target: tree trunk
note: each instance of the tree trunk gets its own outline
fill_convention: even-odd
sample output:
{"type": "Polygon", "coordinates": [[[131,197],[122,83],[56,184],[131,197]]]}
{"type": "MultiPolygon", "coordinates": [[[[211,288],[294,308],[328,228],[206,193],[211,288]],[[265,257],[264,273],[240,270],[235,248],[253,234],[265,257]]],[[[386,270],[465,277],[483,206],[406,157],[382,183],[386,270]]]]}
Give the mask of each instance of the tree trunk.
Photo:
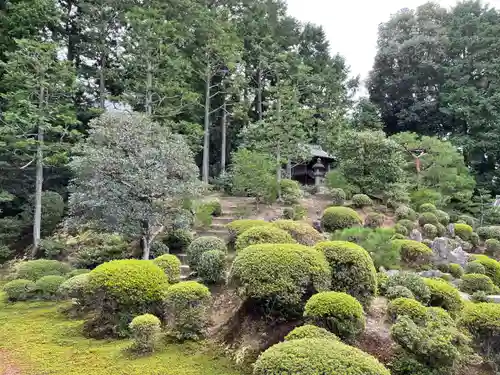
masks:
{"type": "Polygon", "coordinates": [[[287,179],[291,179],[292,175],[292,165],[291,160],[289,157],[287,160],[286,173],[286,177],[287,179]]]}
{"type": "Polygon", "coordinates": [[[152,69],[150,57],[148,54],[147,61],[147,70],[146,89],[145,110],[147,115],[150,116],[152,115],[152,69]]]}
{"type": "Polygon", "coordinates": [[[221,129],[221,173],[225,173],[226,167],[226,147],[227,141],[226,136],[227,118],[226,97],[224,93],[222,112],[221,129]]]}
{"type": "MultiPolygon", "coordinates": [[[[39,248],[41,236],[41,216],[42,206],[41,202],[42,198],[43,178],[43,150],[44,136],[43,127],[39,125],[38,127],[36,161],[36,173],[35,196],[35,206],[33,224],[33,241],[32,258],[36,257],[39,248]]],[[[45,100],[44,89],[42,86],[39,93],[39,107],[40,111],[43,110],[45,100]]]]}
{"type": "Polygon", "coordinates": [[[257,74],[258,74],[257,79],[257,107],[258,117],[259,121],[263,119],[262,99],[262,74],[260,64],[259,62],[259,66],[257,74]]]}
{"type": "Polygon", "coordinates": [[[99,71],[99,97],[100,107],[103,111],[105,108],[105,102],[106,98],[105,89],[105,71],[104,73],[105,65],[105,55],[102,51],[101,55],[99,71]]]}
{"type": "Polygon", "coordinates": [[[205,78],[205,106],[204,129],[203,157],[202,166],[202,179],[203,183],[208,184],[209,168],[209,141],[210,107],[210,90],[211,80],[210,67],[211,66],[207,65],[207,70],[205,78]]]}
{"type": "MultiPolygon", "coordinates": [[[[277,159],[277,183],[278,199],[281,200],[281,187],[280,185],[282,177],[281,152],[281,143],[279,139],[278,140],[277,151],[276,155],[277,159]]],[[[277,120],[279,124],[281,121],[281,98],[278,94],[277,103],[277,120]]]]}

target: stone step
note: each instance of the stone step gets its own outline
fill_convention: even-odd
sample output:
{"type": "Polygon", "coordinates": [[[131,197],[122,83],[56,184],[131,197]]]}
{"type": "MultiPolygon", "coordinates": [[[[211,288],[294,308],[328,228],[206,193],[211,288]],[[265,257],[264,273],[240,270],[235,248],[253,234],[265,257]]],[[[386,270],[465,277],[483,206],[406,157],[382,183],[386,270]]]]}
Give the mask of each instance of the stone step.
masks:
{"type": "Polygon", "coordinates": [[[212,223],[210,226],[210,230],[214,230],[218,231],[219,230],[226,230],[226,224],[224,223],[212,223]]]}
{"type": "Polygon", "coordinates": [[[207,229],[205,230],[204,230],[197,232],[197,237],[208,236],[226,236],[229,234],[228,233],[227,229],[207,229]]]}
{"type": "Polygon", "coordinates": [[[181,263],[182,264],[187,264],[187,254],[183,253],[179,254],[175,254],[179,259],[181,263]]]}
{"type": "Polygon", "coordinates": [[[213,217],[212,220],[212,225],[217,224],[227,224],[235,220],[236,220],[236,218],[232,216],[222,216],[218,217],[213,217]]]}
{"type": "Polygon", "coordinates": [[[181,275],[189,276],[191,274],[191,270],[189,266],[190,265],[181,265],[181,275]]]}

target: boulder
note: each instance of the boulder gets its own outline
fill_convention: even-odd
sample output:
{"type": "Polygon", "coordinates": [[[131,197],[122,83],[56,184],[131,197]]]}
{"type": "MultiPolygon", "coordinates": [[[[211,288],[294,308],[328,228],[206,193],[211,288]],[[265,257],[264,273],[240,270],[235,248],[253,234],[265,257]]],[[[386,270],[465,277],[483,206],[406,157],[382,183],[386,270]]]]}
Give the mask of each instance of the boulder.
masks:
{"type": "Polygon", "coordinates": [[[454,228],[454,224],[452,223],[450,223],[447,228],[449,233],[451,237],[455,237],[454,228]]]}
{"type": "Polygon", "coordinates": [[[500,304],[500,295],[490,295],[487,297],[489,302],[493,303],[500,304]]]}
{"type": "Polygon", "coordinates": [[[410,239],[414,240],[415,241],[422,242],[423,238],[422,239],[422,235],[420,231],[416,229],[413,229],[410,234],[410,239]]]}
{"type": "Polygon", "coordinates": [[[438,270],[427,270],[419,273],[420,276],[426,278],[441,278],[444,274],[442,271],[438,270]]]}
{"type": "Polygon", "coordinates": [[[450,239],[445,237],[440,237],[435,239],[432,243],[431,247],[433,252],[432,262],[437,265],[455,263],[459,264],[463,267],[467,262],[470,255],[466,252],[460,246],[456,247],[456,241],[450,239]]]}

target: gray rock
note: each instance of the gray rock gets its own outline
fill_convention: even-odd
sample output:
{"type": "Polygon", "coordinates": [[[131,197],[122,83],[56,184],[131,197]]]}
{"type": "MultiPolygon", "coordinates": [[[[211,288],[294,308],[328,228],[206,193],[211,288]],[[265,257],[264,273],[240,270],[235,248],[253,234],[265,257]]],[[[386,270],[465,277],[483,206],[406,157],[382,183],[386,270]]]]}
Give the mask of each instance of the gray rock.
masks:
{"type": "Polygon", "coordinates": [[[459,293],[464,300],[469,301],[471,300],[471,296],[468,294],[463,292],[459,292],[459,293]]]}
{"type": "Polygon", "coordinates": [[[396,275],[401,271],[398,270],[388,270],[384,272],[390,277],[396,275]]]}
{"type": "Polygon", "coordinates": [[[321,233],[323,232],[321,224],[321,221],[319,220],[314,220],[312,224],[313,228],[317,230],[317,231],[321,233]]]}
{"type": "Polygon", "coordinates": [[[441,271],[437,270],[426,270],[428,271],[423,271],[418,274],[422,277],[429,278],[439,278],[443,276],[445,274],[441,271]]]}
{"type": "Polygon", "coordinates": [[[431,246],[433,253],[432,262],[437,265],[444,264],[456,263],[464,266],[467,262],[470,255],[466,252],[460,247],[455,247],[456,242],[445,237],[439,237],[434,240],[431,246]]]}
{"type": "Polygon", "coordinates": [[[450,223],[447,228],[449,233],[451,237],[454,237],[455,236],[454,231],[454,224],[452,223],[450,223]]]}
{"type": "Polygon", "coordinates": [[[413,229],[410,234],[410,239],[411,239],[415,241],[422,242],[422,235],[419,230],[415,229],[413,229]]]}
{"type": "Polygon", "coordinates": [[[500,304],[500,295],[490,295],[486,298],[488,298],[489,302],[496,303],[496,304],[500,304]]]}
{"type": "Polygon", "coordinates": [[[455,263],[459,264],[463,267],[466,265],[470,256],[470,254],[464,251],[461,247],[456,247],[451,253],[452,256],[456,258],[456,262],[455,263]]]}

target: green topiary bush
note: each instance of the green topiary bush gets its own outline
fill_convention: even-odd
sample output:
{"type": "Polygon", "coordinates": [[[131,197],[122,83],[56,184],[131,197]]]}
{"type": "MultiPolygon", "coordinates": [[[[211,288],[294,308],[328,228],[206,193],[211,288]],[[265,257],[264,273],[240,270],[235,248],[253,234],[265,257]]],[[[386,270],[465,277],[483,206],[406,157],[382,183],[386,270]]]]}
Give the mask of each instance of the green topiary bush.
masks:
{"type": "Polygon", "coordinates": [[[455,235],[462,239],[462,240],[467,241],[469,240],[473,232],[473,228],[469,225],[468,224],[464,224],[456,223],[454,226],[455,235]]]}
{"type": "Polygon", "coordinates": [[[433,239],[437,236],[438,232],[437,228],[435,225],[431,224],[425,224],[422,229],[422,233],[424,237],[429,239],[433,239]]]}
{"type": "Polygon", "coordinates": [[[427,311],[426,307],[419,302],[414,299],[410,298],[397,298],[391,301],[388,306],[388,315],[392,322],[395,322],[398,318],[402,316],[406,316],[418,323],[419,323],[425,320],[427,315],[427,311]]]}
{"type": "Polygon", "coordinates": [[[283,209],[283,211],[282,218],[286,220],[303,220],[307,214],[306,209],[302,206],[298,204],[296,204],[291,207],[287,207],[283,209]]]}
{"type": "Polygon", "coordinates": [[[387,280],[386,287],[388,288],[400,285],[400,286],[404,286],[410,290],[414,295],[417,300],[425,304],[427,304],[430,299],[431,295],[430,291],[425,282],[423,278],[418,275],[414,273],[408,272],[400,272],[392,276],[387,280]]]}
{"type": "Polygon", "coordinates": [[[288,243],[296,243],[296,242],[289,233],[277,227],[271,226],[262,226],[260,227],[255,227],[251,228],[244,232],[237,238],[235,246],[236,251],[241,250],[251,245],[271,243],[283,244],[288,243]]]}
{"type": "Polygon", "coordinates": [[[485,240],[485,250],[487,254],[492,256],[496,256],[500,255],[500,241],[496,239],[492,238],[485,240]]]}
{"type": "Polygon", "coordinates": [[[66,280],[64,276],[50,275],[49,276],[45,276],[36,281],[35,286],[35,291],[37,296],[42,299],[47,300],[55,300],[58,296],[58,290],[61,285],[66,280]]]}
{"type": "Polygon", "coordinates": [[[476,224],[476,219],[468,215],[459,215],[458,219],[468,225],[474,228],[476,224]]]}
{"type": "Polygon", "coordinates": [[[25,279],[17,279],[9,282],[4,285],[3,288],[8,300],[12,302],[21,301],[25,301],[33,298],[36,289],[35,284],[33,281],[25,279]]]}
{"type": "Polygon", "coordinates": [[[177,229],[168,233],[163,239],[164,244],[169,248],[172,253],[180,253],[186,251],[189,246],[193,240],[193,235],[189,230],[181,229],[177,229]]]}
{"type": "Polygon", "coordinates": [[[352,198],[352,202],[354,207],[361,208],[371,206],[373,205],[371,198],[364,194],[355,194],[352,198]]]}
{"type": "Polygon", "coordinates": [[[216,284],[221,282],[225,280],[225,275],[226,253],[222,251],[218,250],[209,250],[211,251],[204,252],[201,257],[198,266],[198,275],[204,283],[209,284],[216,284]]]}
{"type": "Polygon", "coordinates": [[[404,237],[408,236],[409,232],[408,229],[404,226],[398,223],[394,226],[395,233],[402,235],[404,237]]]}
{"type": "Polygon", "coordinates": [[[298,374],[303,375],[336,374],[341,375],[345,374],[354,375],[390,375],[390,373],[378,360],[356,348],[347,345],[335,340],[316,338],[310,338],[282,342],[272,346],[261,354],[254,365],[253,375],[287,375],[298,374]]]}
{"type": "Polygon", "coordinates": [[[324,237],[318,231],[308,224],[303,222],[299,222],[290,220],[277,220],[272,223],[272,225],[289,233],[295,241],[302,245],[311,246],[324,239],[324,237]]]}
{"type": "Polygon", "coordinates": [[[474,255],[471,259],[472,261],[477,262],[483,265],[485,269],[485,274],[490,277],[493,282],[496,286],[500,286],[500,263],[497,261],[485,255],[474,255]]]}
{"type": "Polygon", "coordinates": [[[16,278],[22,279],[26,279],[36,281],[42,277],[51,275],[62,276],[70,272],[72,267],[64,263],[54,260],[38,259],[40,260],[35,260],[27,261],[19,263],[16,267],[16,278]]]}
{"type": "Polygon", "coordinates": [[[382,226],[385,220],[385,216],[382,214],[373,212],[366,215],[364,223],[364,226],[370,228],[377,228],[382,226]]]}
{"type": "Polygon", "coordinates": [[[344,204],[347,197],[347,196],[344,190],[340,188],[334,188],[330,190],[330,193],[332,197],[332,202],[334,206],[341,206],[344,204]]]}
{"type": "Polygon", "coordinates": [[[294,244],[264,244],[250,246],[238,253],[233,263],[229,280],[237,287],[237,292],[242,298],[251,303],[266,314],[293,315],[302,314],[302,309],[305,301],[312,293],[329,289],[331,271],[322,253],[313,248],[294,244]]]}
{"type": "Polygon", "coordinates": [[[344,241],[328,241],[319,243],[314,247],[323,253],[331,268],[331,285],[333,290],[347,293],[359,300],[363,306],[368,307],[377,292],[377,284],[376,271],[373,261],[367,251],[358,245],[344,241]]]}
{"type": "Polygon", "coordinates": [[[472,294],[470,300],[474,303],[480,303],[489,302],[488,294],[483,291],[479,291],[472,294]]]}
{"type": "Polygon", "coordinates": [[[406,219],[402,219],[397,222],[397,224],[404,226],[408,231],[409,234],[413,229],[417,228],[416,227],[416,224],[412,221],[406,219]]]}
{"type": "Polygon", "coordinates": [[[439,222],[436,226],[437,231],[437,235],[438,237],[442,237],[446,235],[447,232],[447,228],[443,225],[440,223],[439,222]]]}
{"type": "Polygon", "coordinates": [[[467,263],[464,270],[465,274],[486,274],[486,269],[480,262],[474,261],[471,262],[467,263]]]}
{"type": "Polygon", "coordinates": [[[151,313],[159,311],[165,292],[168,286],[168,279],[163,270],[150,261],[130,259],[131,260],[116,260],[102,264],[89,273],[87,292],[93,297],[84,301],[87,309],[93,312],[84,327],[86,332],[93,337],[122,336],[128,332],[128,325],[133,316],[149,312],[151,313]]]}
{"type": "Polygon", "coordinates": [[[499,240],[500,242],[500,226],[489,226],[485,227],[481,227],[477,229],[477,232],[479,236],[482,240],[493,239],[499,240]]]}
{"type": "Polygon", "coordinates": [[[305,305],[304,316],[311,323],[324,328],[335,334],[343,340],[352,341],[365,329],[365,320],[363,308],[359,302],[354,297],[342,292],[322,292],[312,296],[305,305]]]}
{"type": "Polygon", "coordinates": [[[463,301],[459,292],[454,286],[446,281],[439,279],[428,279],[424,279],[424,280],[431,293],[431,297],[429,302],[430,306],[440,307],[446,310],[451,314],[455,314],[459,312],[463,307],[463,301]]]}
{"type": "Polygon", "coordinates": [[[133,339],[132,350],[139,353],[148,353],[153,352],[158,341],[161,331],[161,322],[155,315],[149,314],[144,314],[136,317],[132,320],[129,326],[132,333],[133,339]]]}
{"type": "Polygon", "coordinates": [[[431,203],[425,203],[419,206],[419,212],[423,213],[425,212],[429,212],[436,213],[437,211],[437,209],[435,205],[431,203]]]}
{"type": "Polygon", "coordinates": [[[464,293],[472,294],[479,291],[482,291],[488,294],[492,294],[495,290],[495,286],[492,281],[489,277],[483,274],[467,274],[462,277],[459,286],[461,291],[466,292],[464,293]]]}
{"type": "Polygon", "coordinates": [[[395,286],[387,289],[386,293],[385,291],[385,297],[386,295],[387,299],[391,300],[399,298],[407,298],[414,299],[415,297],[413,293],[407,288],[403,286],[395,286]]]}
{"type": "Polygon", "coordinates": [[[86,274],[90,272],[90,270],[88,269],[76,269],[71,271],[65,275],[68,279],[78,275],[86,274]]]}
{"type": "Polygon", "coordinates": [[[285,340],[288,341],[300,339],[311,338],[318,338],[329,339],[338,341],[340,339],[336,335],[323,328],[313,325],[308,324],[301,326],[297,327],[285,336],[285,340]]]}
{"type": "Polygon", "coordinates": [[[165,298],[165,304],[167,315],[167,323],[170,334],[180,340],[195,340],[202,337],[208,321],[207,311],[211,295],[209,289],[205,286],[194,281],[187,281],[172,285],[167,290],[165,298]]]}
{"type": "Polygon", "coordinates": [[[239,220],[236,220],[230,223],[226,226],[229,232],[229,241],[230,245],[234,245],[235,241],[236,241],[237,237],[247,230],[253,227],[262,226],[271,226],[272,224],[263,220],[258,220],[243,219],[239,220]]]}
{"type": "Polygon", "coordinates": [[[445,226],[449,224],[450,220],[450,216],[445,212],[441,210],[436,210],[434,213],[438,219],[438,220],[440,224],[445,226]]]}
{"type": "Polygon", "coordinates": [[[435,214],[431,212],[424,212],[419,216],[418,221],[419,225],[423,227],[426,224],[431,224],[435,225],[439,224],[439,222],[435,214]]]}
{"type": "Polygon", "coordinates": [[[400,205],[395,211],[395,215],[397,220],[408,220],[412,222],[416,220],[417,218],[417,213],[411,208],[407,206],[403,205],[400,205]]]}
{"type": "Polygon", "coordinates": [[[194,240],[189,246],[187,250],[187,261],[190,267],[194,270],[196,270],[202,254],[207,251],[216,250],[227,252],[227,247],[223,240],[217,237],[213,236],[207,236],[205,237],[199,237],[194,240]]]}
{"type": "Polygon", "coordinates": [[[163,270],[168,279],[168,283],[176,283],[180,281],[181,271],[181,263],[177,256],[170,254],[166,254],[161,256],[154,259],[153,263],[163,270]]]}
{"type": "Polygon", "coordinates": [[[457,279],[462,277],[464,273],[464,269],[458,264],[451,263],[453,264],[449,264],[449,272],[454,278],[458,278],[457,279]]]}
{"type": "Polygon", "coordinates": [[[388,279],[389,281],[389,276],[384,272],[377,272],[376,276],[377,278],[377,285],[379,294],[384,295],[386,295],[385,294],[387,290],[386,286],[388,279]]]}
{"type": "Polygon", "coordinates": [[[351,227],[361,225],[362,221],[360,217],[357,212],[350,208],[346,207],[330,207],[325,210],[321,220],[321,224],[325,231],[329,232],[333,232],[337,230],[351,227]]]}
{"type": "Polygon", "coordinates": [[[85,290],[87,287],[89,278],[89,274],[88,273],[82,274],[74,276],[68,279],[61,284],[58,289],[57,293],[59,297],[63,299],[72,298],[83,300],[85,294],[85,290]]]}
{"type": "Polygon", "coordinates": [[[413,267],[425,266],[430,264],[433,252],[428,246],[423,243],[417,241],[404,239],[406,240],[394,240],[393,243],[394,246],[399,249],[401,255],[401,259],[407,264],[413,267]]]}
{"type": "Polygon", "coordinates": [[[302,192],[299,183],[296,181],[288,179],[283,179],[280,181],[281,197],[285,204],[293,204],[298,203],[302,196],[302,192]]]}

